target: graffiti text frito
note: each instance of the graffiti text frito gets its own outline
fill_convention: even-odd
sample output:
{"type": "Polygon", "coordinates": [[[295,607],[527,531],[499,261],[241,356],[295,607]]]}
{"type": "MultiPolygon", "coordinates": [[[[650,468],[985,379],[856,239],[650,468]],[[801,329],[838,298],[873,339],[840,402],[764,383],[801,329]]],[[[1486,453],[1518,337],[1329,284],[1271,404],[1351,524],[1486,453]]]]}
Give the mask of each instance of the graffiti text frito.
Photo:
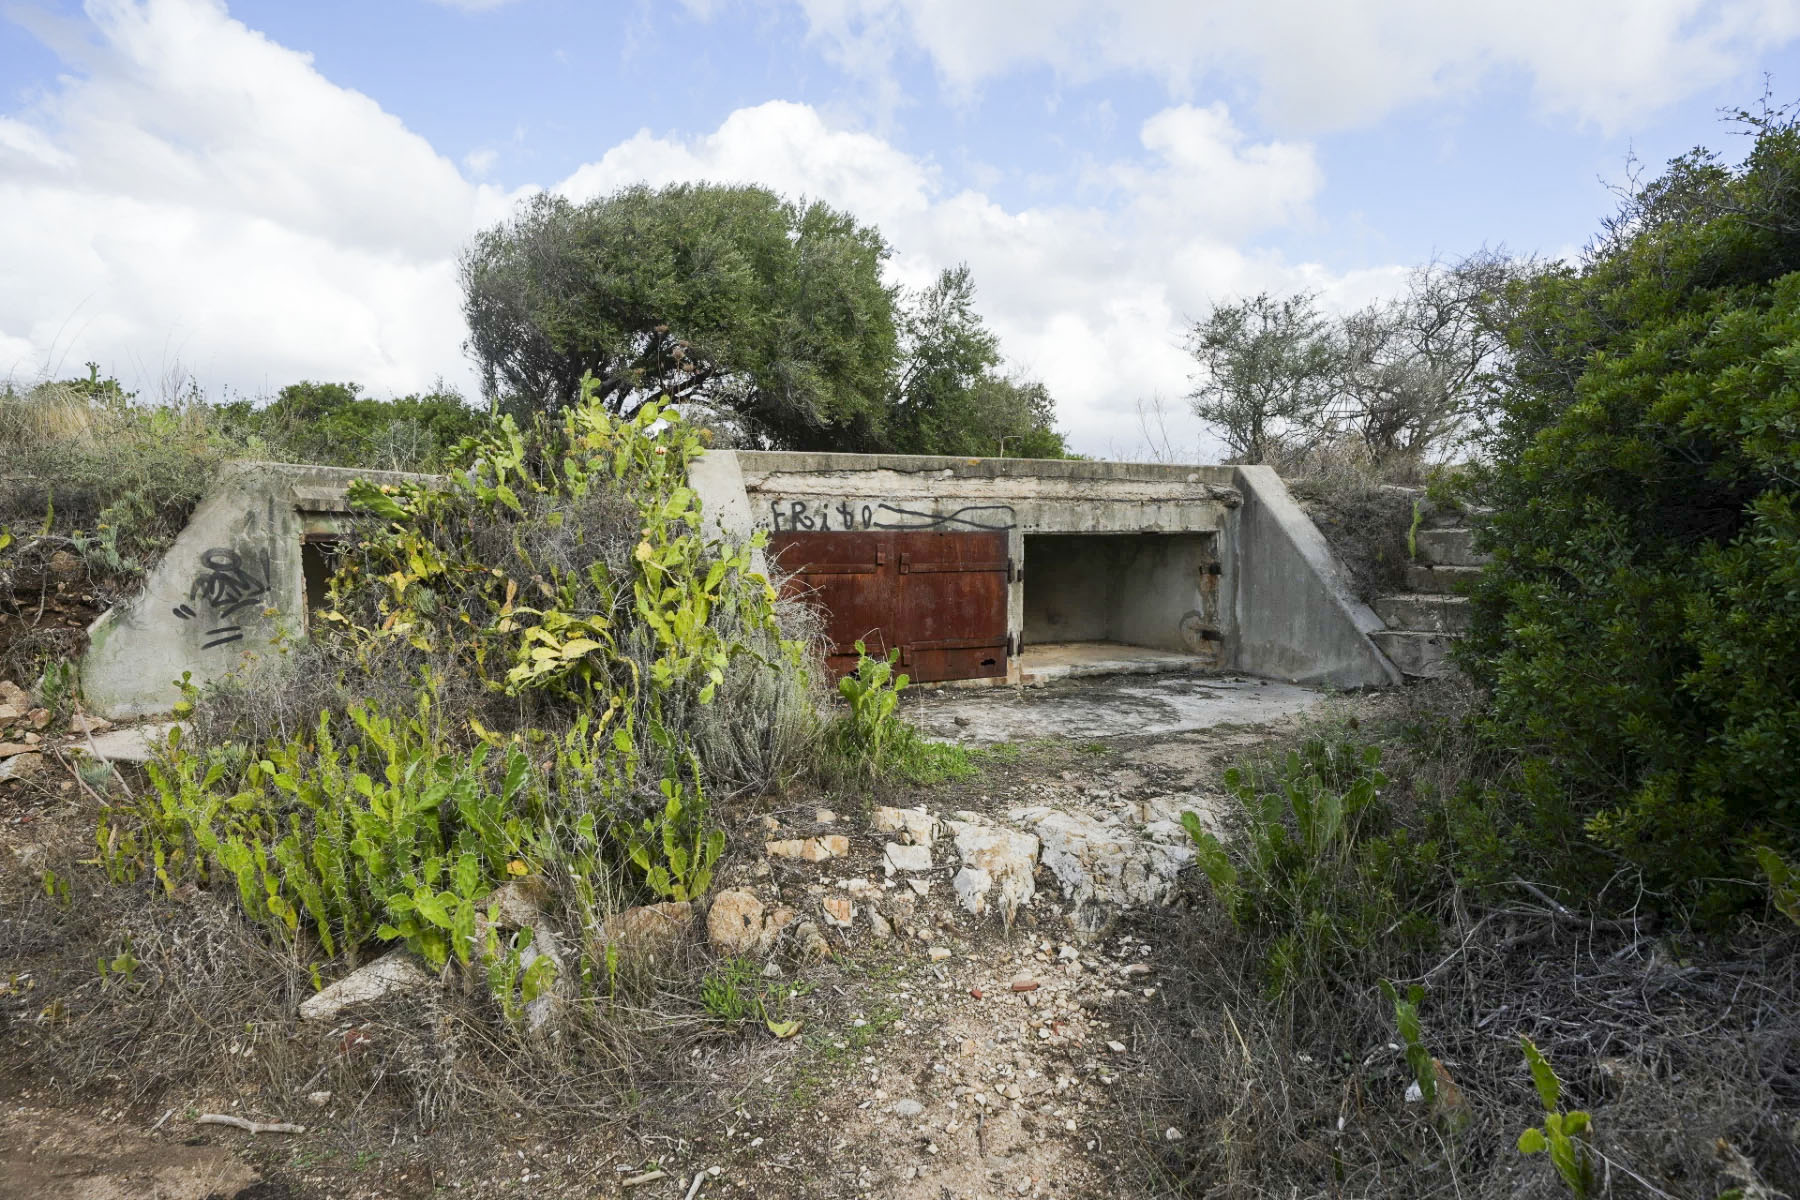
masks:
{"type": "Polygon", "coordinates": [[[773,532],[892,530],[945,530],[968,529],[1002,531],[1014,528],[1015,516],[1012,507],[1004,505],[965,506],[949,513],[937,513],[918,508],[873,501],[816,501],[771,499],[770,520],[773,532]]]}

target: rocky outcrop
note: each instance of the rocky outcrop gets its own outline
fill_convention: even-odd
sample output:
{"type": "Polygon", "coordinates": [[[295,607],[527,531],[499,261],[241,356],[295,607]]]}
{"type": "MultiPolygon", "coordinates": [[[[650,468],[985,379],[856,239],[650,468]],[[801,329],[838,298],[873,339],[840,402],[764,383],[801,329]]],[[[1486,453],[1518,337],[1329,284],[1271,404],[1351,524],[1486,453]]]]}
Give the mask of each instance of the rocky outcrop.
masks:
{"type": "Polygon", "coordinates": [[[1041,806],[1013,811],[1011,819],[1032,830],[1041,846],[1041,864],[1056,877],[1064,897],[1071,905],[1071,920],[1079,931],[1092,934],[1105,927],[1124,908],[1164,903],[1172,896],[1179,871],[1194,858],[1185,832],[1163,820],[1136,832],[1119,823],[1041,806]]]}

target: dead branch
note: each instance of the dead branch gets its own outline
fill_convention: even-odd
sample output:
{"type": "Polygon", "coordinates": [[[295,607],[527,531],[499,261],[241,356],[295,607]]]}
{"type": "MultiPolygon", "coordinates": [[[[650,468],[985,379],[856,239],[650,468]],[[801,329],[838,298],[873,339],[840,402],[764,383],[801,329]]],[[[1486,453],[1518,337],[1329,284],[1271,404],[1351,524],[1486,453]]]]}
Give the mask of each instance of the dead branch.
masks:
{"type": "Polygon", "coordinates": [[[224,1125],[244,1130],[253,1135],[268,1133],[304,1134],[306,1130],[304,1126],[282,1122],[267,1123],[253,1121],[230,1115],[208,1113],[197,1118],[196,1123],[224,1125]]]}

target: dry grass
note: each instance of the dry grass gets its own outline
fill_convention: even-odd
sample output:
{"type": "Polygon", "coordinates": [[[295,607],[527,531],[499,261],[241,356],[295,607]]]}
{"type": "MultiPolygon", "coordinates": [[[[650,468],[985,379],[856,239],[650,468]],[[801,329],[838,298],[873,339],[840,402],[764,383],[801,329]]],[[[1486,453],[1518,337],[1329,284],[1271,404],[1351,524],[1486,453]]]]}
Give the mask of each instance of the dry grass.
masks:
{"type": "MultiPolygon", "coordinates": [[[[1628,882],[1621,877],[1604,897],[1552,896],[1521,882],[1470,892],[1454,885],[1436,905],[1437,942],[1405,953],[1387,948],[1363,955],[1358,968],[1273,997],[1267,987],[1267,941],[1235,927],[1198,879],[1177,908],[1151,915],[1145,935],[1182,966],[1161,980],[1161,1009],[1133,1009],[1148,1059],[1165,1069],[1139,1081],[1145,1169],[1153,1195],[1188,1196],[1549,1197],[1564,1195],[1545,1161],[1518,1155],[1513,1142],[1542,1116],[1518,1044],[1523,1033],[1545,1051],[1567,1084],[1565,1104],[1593,1112],[1605,1196],[1710,1197],[1744,1183],[1746,1161],[1775,1195],[1800,1195],[1800,929],[1748,920],[1722,936],[1682,928],[1619,898],[1628,882]],[[1424,984],[1423,1038],[1459,1088],[1468,1122],[1459,1132],[1402,1098],[1411,1079],[1398,1045],[1393,1011],[1377,990],[1381,978],[1424,984]],[[1604,904],[1612,919],[1585,915],[1604,904]]],[[[1478,701],[1463,684],[1446,683],[1399,693],[1354,735],[1389,746],[1383,765],[1400,822],[1418,837],[1441,836],[1436,800],[1466,778],[1489,777],[1503,765],[1485,760],[1462,719],[1478,701]]]]}
{"type": "Polygon", "coordinates": [[[731,1102],[703,1071],[723,1034],[696,999],[713,957],[692,938],[655,964],[627,962],[608,997],[570,1007],[546,1034],[522,1034],[506,1026],[482,982],[455,977],[408,1000],[391,1001],[329,1026],[298,1021],[297,1006],[314,992],[311,965],[316,950],[304,937],[288,945],[244,921],[233,902],[203,889],[166,897],[152,884],[115,887],[64,850],[48,866],[74,887],[66,902],[14,871],[0,887],[0,981],[13,981],[0,995],[0,1067],[30,1071],[32,1086],[146,1109],[240,1099],[257,1111],[308,1121],[310,1092],[332,1092],[338,1118],[420,1130],[454,1118],[466,1126],[491,1116],[528,1109],[538,1118],[668,1123],[705,1118],[731,1102]],[[128,950],[136,966],[102,976],[96,964],[128,950]]]}

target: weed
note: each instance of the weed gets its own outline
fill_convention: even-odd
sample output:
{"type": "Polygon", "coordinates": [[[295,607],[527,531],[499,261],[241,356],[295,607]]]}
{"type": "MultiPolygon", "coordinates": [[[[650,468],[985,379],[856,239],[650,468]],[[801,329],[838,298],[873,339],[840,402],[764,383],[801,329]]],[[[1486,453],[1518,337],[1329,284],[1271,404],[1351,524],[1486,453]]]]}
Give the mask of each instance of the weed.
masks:
{"type": "Polygon", "coordinates": [[[1591,1116],[1584,1110],[1564,1111],[1561,1107],[1562,1083],[1549,1062],[1529,1037],[1521,1035],[1521,1047],[1530,1068],[1534,1086],[1544,1110],[1543,1125],[1525,1130],[1517,1139],[1517,1150],[1526,1155],[1547,1153],[1556,1173],[1576,1200],[1585,1200],[1595,1193],[1596,1177],[1592,1152],[1589,1146],[1591,1131],[1591,1116]]]}
{"type": "Polygon", "coordinates": [[[1428,1108],[1436,1107],[1436,1075],[1430,1054],[1422,1042],[1419,1009],[1425,996],[1424,988],[1414,983],[1403,998],[1391,982],[1384,979],[1380,983],[1380,989],[1385,999],[1393,1006],[1397,1031],[1402,1041],[1404,1056],[1422,1099],[1428,1108]]]}
{"type": "Polygon", "coordinates": [[[858,659],[857,670],[839,680],[838,690],[848,703],[848,711],[840,726],[840,742],[869,776],[878,775],[886,770],[898,743],[905,742],[907,727],[896,713],[900,695],[909,684],[908,676],[893,669],[899,658],[899,649],[892,650],[885,658],[871,658],[861,640],[855,643],[858,659]]]}
{"type": "Polygon", "coordinates": [[[759,965],[747,959],[733,958],[724,961],[703,979],[701,986],[701,1004],[711,1016],[727,1023],[734,1024],[746,1020],[760,1012],[765,992],[765,983],[759,965]]]}

